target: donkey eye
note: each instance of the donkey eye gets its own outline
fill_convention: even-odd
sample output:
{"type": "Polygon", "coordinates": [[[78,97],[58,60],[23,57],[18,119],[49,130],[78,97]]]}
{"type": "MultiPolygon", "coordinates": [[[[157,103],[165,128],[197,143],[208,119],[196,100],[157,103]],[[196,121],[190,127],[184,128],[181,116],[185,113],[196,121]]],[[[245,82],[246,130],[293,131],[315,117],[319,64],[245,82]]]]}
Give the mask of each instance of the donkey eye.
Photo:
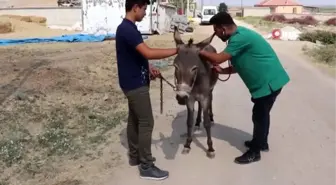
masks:
{"type": "Polygon", "coordinates": [[[197,66],[193,66],[191,69],[191,72],[195,72],[198,68],[197,66]]]}

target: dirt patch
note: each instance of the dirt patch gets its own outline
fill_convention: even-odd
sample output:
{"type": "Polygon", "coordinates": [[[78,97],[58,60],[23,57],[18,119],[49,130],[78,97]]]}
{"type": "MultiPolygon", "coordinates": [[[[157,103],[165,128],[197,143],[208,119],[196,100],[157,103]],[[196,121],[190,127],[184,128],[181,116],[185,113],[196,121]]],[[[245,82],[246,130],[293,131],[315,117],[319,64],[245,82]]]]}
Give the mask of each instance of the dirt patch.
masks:
{"type": "MultiPolygon", "coordinates": [[[[115,45],[113,40],[100,43],[80,43],[30,44],[0,48],[0,63],[1,67],[0,74],[0,166],[0,184],[43,185],[47,184],[56,185],[95,185],[105,181],[111,176],[112,168],[121,165],[119,148],[122,146],[118,143],[119,133],[114,128],[125,121],[127,112],[126,100],[118,85],[117,77],[115,45]]],[[[171,34],[159,36],[154,36],[145,41],[151,46],[163,48],[176,47],[171,34]]],[[[151,86],[154,92],[159,85],[158,81],[151,86]]]]}

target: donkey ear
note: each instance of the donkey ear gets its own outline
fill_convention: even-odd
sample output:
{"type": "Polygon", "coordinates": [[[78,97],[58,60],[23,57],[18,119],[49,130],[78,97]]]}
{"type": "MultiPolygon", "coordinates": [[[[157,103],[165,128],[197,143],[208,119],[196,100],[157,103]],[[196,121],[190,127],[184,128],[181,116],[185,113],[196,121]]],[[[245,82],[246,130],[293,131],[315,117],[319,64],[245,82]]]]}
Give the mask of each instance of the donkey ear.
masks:
{"type": "Polygon", "coordinates": [[[202,49],[211,43],[215,35],[215,33],[213,33],[210,37],[196,44],[197,47],[202,49]]]}
{"type": "Polygon", "coordinates": [[[183,45],[184,43],[181,38],[178,27],[176,26],[174,26],[174,39],[177,46],[179,45],[183,45]]]}

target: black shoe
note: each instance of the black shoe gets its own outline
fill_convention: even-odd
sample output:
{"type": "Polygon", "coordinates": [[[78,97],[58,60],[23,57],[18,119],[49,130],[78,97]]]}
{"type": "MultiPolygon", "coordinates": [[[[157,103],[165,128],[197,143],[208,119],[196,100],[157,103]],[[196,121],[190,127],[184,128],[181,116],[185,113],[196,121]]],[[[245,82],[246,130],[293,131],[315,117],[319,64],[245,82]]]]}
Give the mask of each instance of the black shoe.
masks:
{"type": "Polygon", "coordinates": [[[143,165],[139,165],[140,177],[140,178],[144,179],[155,180],[163,180],[169,177],[169,172],[167,171],[162,170],[157,167],[153,164],[147,167],[146,167],[143,165]]]}
{"type": "MultiPolygon", "coordinates": [[[[138,166],[140,164],[140,160],[137,158],[130,158],[129,161],[129,165],[132,166],[138,166]]],[[[152,157],[152,162],[155,162],[156,160],[156,158],[154,157],[152,157]]]]}
{"type": "MultiPolygon", "coordinates": [[[[268,152],[269,151],[269,147],[268,144],[263,145],[260,149],[260,150],[264,152],[268,152]]],[[[244,143],[246,147],[251,148],[252,142],[253,141],[245,141],[245,143],[244,143]]]]}
{"type": "Polygon", "coordinates": [[[259,151],[255,151],[249,150],[242,155],[242,156],[235,158],[235,162],[238,164],[248,164],[250,163],[259,161],[261,158],[260,153],[259,151]]]}

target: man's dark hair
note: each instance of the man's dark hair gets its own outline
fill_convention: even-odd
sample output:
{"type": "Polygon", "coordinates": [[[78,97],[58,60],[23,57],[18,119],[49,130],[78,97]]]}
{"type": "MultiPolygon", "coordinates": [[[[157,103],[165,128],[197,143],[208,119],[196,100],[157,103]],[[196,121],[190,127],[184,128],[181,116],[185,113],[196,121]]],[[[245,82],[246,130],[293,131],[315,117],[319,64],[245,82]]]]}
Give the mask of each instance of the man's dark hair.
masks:
{"type": "Polygon", "coordinates": [[[131,11],[134,5],[139,5],[137,6],[141,7],[145,5],[149,5],[150,3],[150,1],[148,0],[126,0],[125,7],[126,12],[127,12],[131,11]]]}
{"type": "Polygon", "coordinates": [[[228,26],[233,25],[235,24],[230,14],[226,12],[220,12],[218,13],[211,18],[209,22],[211,23],[209,24],[216,25],[221,25],[228,26]]]}

